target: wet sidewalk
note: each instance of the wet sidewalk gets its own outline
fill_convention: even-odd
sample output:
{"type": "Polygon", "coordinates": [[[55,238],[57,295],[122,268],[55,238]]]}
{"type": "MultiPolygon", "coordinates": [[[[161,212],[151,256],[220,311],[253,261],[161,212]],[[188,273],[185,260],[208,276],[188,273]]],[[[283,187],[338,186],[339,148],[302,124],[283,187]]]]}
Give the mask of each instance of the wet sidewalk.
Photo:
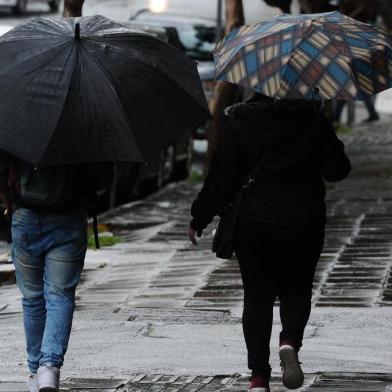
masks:
{"type": "MultiPolygon", "coordinates": [[[[248,378],[239,376],[218,376],[212,377],[200,376],[156,375],[138,374],[127,380],[116,379],[106,380],[91,379],[65,380],[62,384],[61,391],[97,392],[142,392],[146,391],[163,392],[212,392],[216,391],[223,392],[247,392],[248,378]]],[[[301,391],[314,392],[387,392],[392,390],[392,376],[384,374],[329,373],[331,374],[307,375],[301,391]]],[[[0,392],[25,392],[26,388],[23,383],[5,383],[0,385],[0,392]]],[[[274,376],[271,381],[271,390],[275,392],[283,392],[288,390],[281,386],[281,380],[274,376]]]]}
{"type": "MultiPolygon", "coordinates": [[[[190,203],[201,185],[185,182],[170,186],[148,199],[125,206],[100,218],[123,242],[98,252],[89,251],[81,284],[78,291],[78,302],[71,342],[62,375],[63,391],[245,391],[247,383],[246,356],[241,327],[242,288],[236,260],[224,261],[214,258],[210,251],[212,237],[210,228],[196,249],[186,239],[190,203]]],[[[392,340],[392,256],[392,132],[387,123],[359,129],[344,137],[353,165],[353,174],[348,180],[328,187],[328,220],[326,244],[318,267],[314,295],[314,309],[307,329],[301,358],[308,379],[302,390],[324,392],[392,391],[391,363],[392,355],[389,344],[392,340]]],[[[14,284],[0,286],[0,391],[24,391],[25,359],[19,294],[14,284]]],[[[279,319],[276,311],[272,340],[271,360],[274,375],[272,392],[283,391],[279,377],[278,345],[279,319]]]]}

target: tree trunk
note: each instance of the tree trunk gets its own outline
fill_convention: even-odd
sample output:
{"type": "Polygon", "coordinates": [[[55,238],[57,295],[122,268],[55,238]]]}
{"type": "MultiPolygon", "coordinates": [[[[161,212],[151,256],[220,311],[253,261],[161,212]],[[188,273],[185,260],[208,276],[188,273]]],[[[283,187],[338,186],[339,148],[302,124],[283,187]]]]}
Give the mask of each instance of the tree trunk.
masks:
{"type": "Polygon", "coordinates": [[[229,34],[233,30],[238,27],[242,26],[245,22],[244,11],[243,7],[242,0],[226,0],[226,18],[225,35],[229,34]]]}
{"type": "Polygon", "coordinates": [[[325,12],[329,12],[334,10],[334,7],[330,5],[329,0],[299,0],[299,2],[304,13],[314,13],[325,12]]]}
{"type": "Polygon", "coordinates": [[[391,33],[392,29],[392,4],[391,0],[378,0],[377,3],[379,13],[382,17],[386,27],[391,33]]]}
{"type": "Polygon", "coordinates": [[[273,7],[277,7],[281,9],[283,13],[291,13],[291,6],[292,0],[264,0],[264,2],[268,5],[273,7]]]}
{"type": "MultiPolygon", "coordinates": [[[[204,165],[204,176],[206,176],[208,172],[210,164],[218,143],[220,139],[227,120],[224,114],[224,109],[229,106],[235,103],[238,92],[237,86],[219,80],[216,84],[213,97],[210,102],[210,108],[213,118],[207,126],[207,132],[208,148],[204,165]]],[[[245,22],[242,0],[226,0],[226,18],[225,35],[229,34],[234,29],[244,24],[245,22]]]]}
{"type": "Polygon", "coordinates": [[[376,20],[377,16],[377,8],[376,4],[374,0],[341,0],[339,7],[339,11],[348,16],[358,20],[366,23],[371,22],[376,20]]]}
{"type": "Polygon", "coordinates": [[[64,6],[63,17],[78,17],[82,16],[82,11],[84,0],[64,0],[64,6]]]}
{"type": "Polygon", "coordinates": [[[341,0],[341,3],[339,9],[341,12],[349,16],[366,23],[375,23],[378,15],[380,15],[384,22],[387,29],[391,31],[392,29],[392,0],[341,0]]]}

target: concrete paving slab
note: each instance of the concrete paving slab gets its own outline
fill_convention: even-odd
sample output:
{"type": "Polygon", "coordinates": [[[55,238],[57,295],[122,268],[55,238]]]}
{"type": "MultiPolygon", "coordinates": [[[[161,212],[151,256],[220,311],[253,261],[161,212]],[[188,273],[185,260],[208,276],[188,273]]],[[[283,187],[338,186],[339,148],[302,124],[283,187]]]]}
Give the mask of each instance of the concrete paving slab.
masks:
{"type": "MultiPolygon", "coordinates": [[[[158,374],[138,373],[123,379],[99,379],[77,378],[65,380],[61,383],[60,392],[145,392],[149,391],[162,392],[244,392],[248,392],[249,375],[230,375],[210,376],[158,374]]],[[[318,392],[387,392],[392,390],[392,374],[372,373],[352,373],[337,372],[333,373],[306,374],[304,386],[297,391],[318,392]]],[[[27,392],[25,383],[0,383],[0,392],[27,392]]],[[[283,386],[279,375],[273,375],[270,384],[271,392],[284,392],[288,390],[283,386]]]]}
{"type": "Polygon", "coordinates": [[[25,382],[23,383],[14,383],[0,382],[0,392],[27,392],[28,390],[27,384],[25,382]]]}
{"type": "MultiPolygon", "coordinates": [[[[124,374],[145,374],[147,389],[136,380],[128,386],[133,390],[159,390],[159,375],[197,378],[246,372],[246,356],[241,324],[242,287],[236,260],[218,261],[208,250],[211,244],[211,231],[206,231],[199,248],[190,246],[186,238],[186,219],[191,199],[200,187],[196,185],[182,183],[167,188],[145,201],[122,207],[120,211],[122,222],[139,222],[152,211],[164,222],[126,234],[123,225],[121,234],[124,242],[99,252],[88,251],[85,271],[77,293],[78,303],[72,338],[62,378],[74,378],[74,390],[105,390],[95,384],[77,386],[77,379],[82,376],[88,378],[121,379],[124,374]]],[[[305,336],[304,347],[300,354],[306,373],[319,375],[312,388],[322,391],[343,390],[347,387],[358,392],[372,387],[390,389],[389,380],[367,380],[364,373],[389,372],[392,356],[388,342],[392,342],[392,328],[389,307],[392,303],[392,170],[392,131],[381,126],[376,137],[369,137],[368,132],[359,130],[348,137],[347,143],[355,165],[353,176],[345,182],[331,187],[328,200],[329,218],[325,248],[318,268],[314,292],[314,309],[305,336]],[[345,376],[334,375],[337,370],[364,375],[345,376]],[[325,377],[319,372],[329,372],[325,377]]],[[[3,285],[0,290],[0,302],[4,308],[0,313],[0,342],[7,342],[0,345],[0,380],[23,382],[26,372],[23,334],[18,291],[14,285],[3,285]]],[[[276,308],[273,328],[271,358],[274,374],[279,372],[278,348],[279,318],[276,308]]],[[[217,388],[246,388],[245,380],[226,375],[206,383],[235,380],[217,388]]],[[[201,389],[191,381],[181,391],[201,389]]],[[[111,213],[106,223],[118,222],[116,213],[111,213]]],[[[280,391],[279,378],[273,391],[280,391]]]]}

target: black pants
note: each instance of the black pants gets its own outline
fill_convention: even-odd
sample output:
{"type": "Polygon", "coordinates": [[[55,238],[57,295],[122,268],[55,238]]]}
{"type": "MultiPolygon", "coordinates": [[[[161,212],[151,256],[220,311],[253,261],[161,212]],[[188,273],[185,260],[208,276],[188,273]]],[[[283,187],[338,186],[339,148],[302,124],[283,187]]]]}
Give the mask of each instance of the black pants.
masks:
{"type": "Polygon", "coordinates": [[[238,224],[236,236],[236,254],[238,258],[244,287],[244,298],[243,327],[248,353],[248,365],[254,375],[261,375],[270,376],[271,368],[269,363],[270,347],[269,349],[273,319],[273,306],[277,296],[280,301],[280,315],[282,326],[280,341],[290,341],[298,351],[302,345],[303,334],[310,315],[313,280],[317,263],[323,246],[324,238],[324,224],[316,225],[306,229],[272,225],[240,217],[238,224]]]}

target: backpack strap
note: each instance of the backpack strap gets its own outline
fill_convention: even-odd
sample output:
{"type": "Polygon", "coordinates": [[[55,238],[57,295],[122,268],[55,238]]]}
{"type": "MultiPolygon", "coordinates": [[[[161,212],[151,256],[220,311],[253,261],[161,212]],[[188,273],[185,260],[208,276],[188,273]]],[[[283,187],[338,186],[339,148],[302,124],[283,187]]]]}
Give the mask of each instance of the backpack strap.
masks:
{"type": "MultiPolygon", "coordinates": [[[[5,197],[4,201],[6,210],[12,209],[12,202],[11,193],[9,187],[9,178],[8,180],[9,169],[4,162],[0,158],[0,192],[3,193],[3,198],[5,197]],[[7,203],[7,199],[10,201],[7,203]]],[[[11,225],[12,221],[12,211],[8,211],[6,218],[5,216],[6,222],[6,235],[7,243],[12,243],[11,225]]]]}
{"type": "Polygon", "coordinates": [[[97,250],[100,249],[99,237],[98,232],[98,223],[97,214],[98,213],[94,212],[93,217],[93,229],[95,244],[95,246],[97,250]]]}
{"type": "Polygon", "coordinates": [[[8,213],[6,217],[5,215],[5,218],[6,240],[7,243],[10,244],[12,243],[12,212],[10,213],[8,213]]]}

